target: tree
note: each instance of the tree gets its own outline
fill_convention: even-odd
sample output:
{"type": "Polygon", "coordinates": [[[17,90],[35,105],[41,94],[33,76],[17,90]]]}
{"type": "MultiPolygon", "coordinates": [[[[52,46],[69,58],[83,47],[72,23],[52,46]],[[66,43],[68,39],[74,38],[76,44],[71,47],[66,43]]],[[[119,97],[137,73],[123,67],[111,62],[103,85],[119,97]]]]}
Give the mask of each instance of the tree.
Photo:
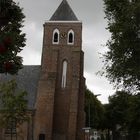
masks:
{"type": "Polygon", "coordinates": [[[131,94],[124,91],[115,91],[117,92],[113,95],[109,97],[109,103],[104,106],[105,108],[105,113],[104,128],[105,130],[105,128],[112,131],[113,139],[114,140],[115,140],[119,139],[120,133],[123,132],[127,132],[128,128],[130,115],[131,113],[129,109],[130,107],[130,103],[132,95],[131,94]]]}
{"type": "Polygon", "coordinates": [[[125,88],[131,90],[136,90],[134,91],[140,90],[140,17],[140,1],[138,0],[118,0],[120,1],[112,0],[104,0],[105,11],[106,17],[108,21],[108,25],[107,29],[109,30],[111,34],[111,38],[106,44],[107,48],[108,46],[108,51],[103,55],[104,61],[104,70],[103,74],[112,82],[119,87],[121,85],[125,88]]]}
{"type": "MultiPolygon", "coordinates": [[[[18,73],[18,70],[22,68],[22,57],[18,56],[18,53],[20,53],[22,49],[25,45],[25,34],[21,32],[23,31],[21,29],[23,26],[23,22],[25,17],[21,9],[18,4],[17,4],[12,0],[1,0],[0,3],[0,74],[6,73],[5,74],[9,73],[13,75],[18,73]]],[[[26,92],[24,91],[17,91],[17,85],[15,81],[11,80],[11,81],[2,84],[0,88],[0,93],[1,93],[0,97],[1,101],[0,123],[3,128],[7,128],[10,124],[11,129],[14,121],[15,128],[17,124],[20,124],[27,120],[28,116],[27,111],[27,100],[25,100],[26,92]]],[[[12,130],[11,132],[11,140],[12,138],[12,130]]]]}
{"type": "Polygon", "coordinates": [[[27,99],[26,101],[25,96],[28,94],[24,91],[20,91],[18,88],[15,80],[12,80],[7,83],[7,82],[0,85],[0,96],[1,102],[0,119],[0,125],[2,128],[6,128],[10,127],[11,129],[11,139],[12,137],[12,130],[13,124],[16,129],[17,124],[22,124],[23,122],[28,120],[29,118],[27,111],[27,99]]]}
{"type": "Polygon", "coordinates": [[[117,92],[113,95],[109,97],[108,113],[108,116],[110,121],[110,125],[112,129],[116,129],[117,124],[118,125],[125,129],[126,125],[128,122],[129,114],[130,100],[132,95],[124,91],[115,91],[117,92]]]}
{"type": "Polygon", "coordinates": [[[88,89],[86,89],[85,94],[85,104],[86,120],[86,126],[97,129],[101,129],[104,111],[103,105],[101,103],[92,92],[88,89]]]}
{"type": "Polygon", "coordinates": [[[129,117],[128,131],[134,133],[139,132],[140,130],[140,109],[139,111],[140,105],[140,92],[139,94],[135,95],[132,96],[130,101],[128,102],[130,102],[129,113],[130,114],[129,117]]]}
{"type": "Polygon", "coordinates": [[[22,68],[22,57],[18,56],[18,54],[22,49],[25,45],[25,34],[21,32],[21,27],[23,27],[22,22],[23,24],[24,14],[22,13],[22,9],[12,0],[1,0],[0,3],[0,73],[4,73],[17,74],[18,70],[22,68]]]}
{"type": "Polygon", "coordinates": [[[140,104],[140,94],[133,95],[127,92],[123,91],[115,91],[117,92],[113,95],[109,97],[109,103],[104,106],[105,110],[105,119],[103,125],[104,123],[104,130],[105,128],[112,131],[113,133],[113,140],[117,139],[115,138],[120,139],[117,137],[119,137],[121,132],[125,134],[126,135],[125,131],[129,137],[132,137],[129,139],[135,140],[139,137],[140,125],[140,110],[139,112],[140,104]]]}

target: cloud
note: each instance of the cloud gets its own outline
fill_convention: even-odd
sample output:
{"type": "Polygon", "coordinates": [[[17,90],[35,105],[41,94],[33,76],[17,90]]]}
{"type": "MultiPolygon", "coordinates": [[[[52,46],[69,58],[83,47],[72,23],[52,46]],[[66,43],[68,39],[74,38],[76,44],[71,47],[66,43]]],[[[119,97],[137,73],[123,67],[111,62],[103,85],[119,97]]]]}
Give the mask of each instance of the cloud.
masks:
{"type": "Polygon", "coordinates": [[[109,82],[103,77],[97,76],[96,74],[90,73],[85,72],[84,75],[87,79],[86,81],[86,85],[88,85],[88,87],[95,95],[98,94],[102,94],[97,98],[99,99],[103,102],[101,103],[106,103],[108,102],[108,98],[110,94],[111,95],[115,92],[111,84],[109,84],[109,82]]]}
{"type": "Polygon", "coordinates": [[[41,29],[37,28],[36,23],[34,22],[26,22],[26,26],[23,28],[23,32],[27,33],[26,34],[27,41],[26,42],[26,46],[21,53],[20,53],[23,58],[24,61],[23,62],[24,65],[28,65],[33,64],[33,65],[38,64],[40,64],[41,60],[42,43],[43,35],[43,31],[41,29]]]}

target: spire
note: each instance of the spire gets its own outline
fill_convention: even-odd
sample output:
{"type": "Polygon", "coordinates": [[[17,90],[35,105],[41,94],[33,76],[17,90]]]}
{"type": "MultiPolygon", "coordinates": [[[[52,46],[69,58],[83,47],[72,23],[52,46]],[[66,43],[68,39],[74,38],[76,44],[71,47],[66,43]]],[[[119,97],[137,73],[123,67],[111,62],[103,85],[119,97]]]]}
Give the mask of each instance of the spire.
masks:
{"type": "Polygon", "coordinates": [[[50,21],[78,21],[77,17],[76,16],[71,8],[68,3],[67,0],[63,0],[60,5],[57,9],[53,15],[50,19],[50,21]]]}

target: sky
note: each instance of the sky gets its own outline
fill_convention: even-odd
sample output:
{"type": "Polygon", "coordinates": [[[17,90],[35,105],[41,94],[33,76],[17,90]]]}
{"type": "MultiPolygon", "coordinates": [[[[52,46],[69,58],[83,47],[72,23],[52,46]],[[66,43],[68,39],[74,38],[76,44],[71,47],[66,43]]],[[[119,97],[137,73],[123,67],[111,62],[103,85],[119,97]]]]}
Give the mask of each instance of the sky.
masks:
{"type": "MultiPolygon", "coordinates": [[[[96,74],[98,71],[102,70],[103,62],[102,64],[101,54],[103,54],[107,49],[103,47],[106,43],[110,36],[110,33],[106,30],[107,24],[104,13],[104,9],[103,0],[67,0],[72,9],[79,20],[82,21],[83,25],[82,47],[85,55],[84,58],[84,75],[86,79],[86,84],[89,90],[90,89],[95,95],[100,94],[102,94],[101,95],[97,97],[102,103],[107,103],[108,101],[108,96],[114,94],[115,91],[112,86],[107,79],[96,74]]],[[[48,21],[55,11],[60,4],[62,0],[15,0],[15,2],[19,2],[19,6],[23,8],[23,12],[26,16],[24,24],[23,32],[27,33],[26,34],[27,41],[26,42],[26,46],[20,55],[23,57],[23,64],[26,65],[40,65],[41,60],[41,56],[43,36],[43,24],[47,21],[48,21]]]]}

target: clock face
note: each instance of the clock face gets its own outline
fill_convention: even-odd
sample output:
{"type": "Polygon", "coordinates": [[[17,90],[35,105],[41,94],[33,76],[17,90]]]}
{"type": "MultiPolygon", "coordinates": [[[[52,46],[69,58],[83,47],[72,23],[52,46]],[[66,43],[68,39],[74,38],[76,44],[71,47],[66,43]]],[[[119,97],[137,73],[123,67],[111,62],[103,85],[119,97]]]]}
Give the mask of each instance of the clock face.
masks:
{"type": "Polygon", "coordinates": [[[66,38],[66,33],[64,32],[62,33],[60,34],[62,35],[60,35],[62,39],[66,38]]]}

